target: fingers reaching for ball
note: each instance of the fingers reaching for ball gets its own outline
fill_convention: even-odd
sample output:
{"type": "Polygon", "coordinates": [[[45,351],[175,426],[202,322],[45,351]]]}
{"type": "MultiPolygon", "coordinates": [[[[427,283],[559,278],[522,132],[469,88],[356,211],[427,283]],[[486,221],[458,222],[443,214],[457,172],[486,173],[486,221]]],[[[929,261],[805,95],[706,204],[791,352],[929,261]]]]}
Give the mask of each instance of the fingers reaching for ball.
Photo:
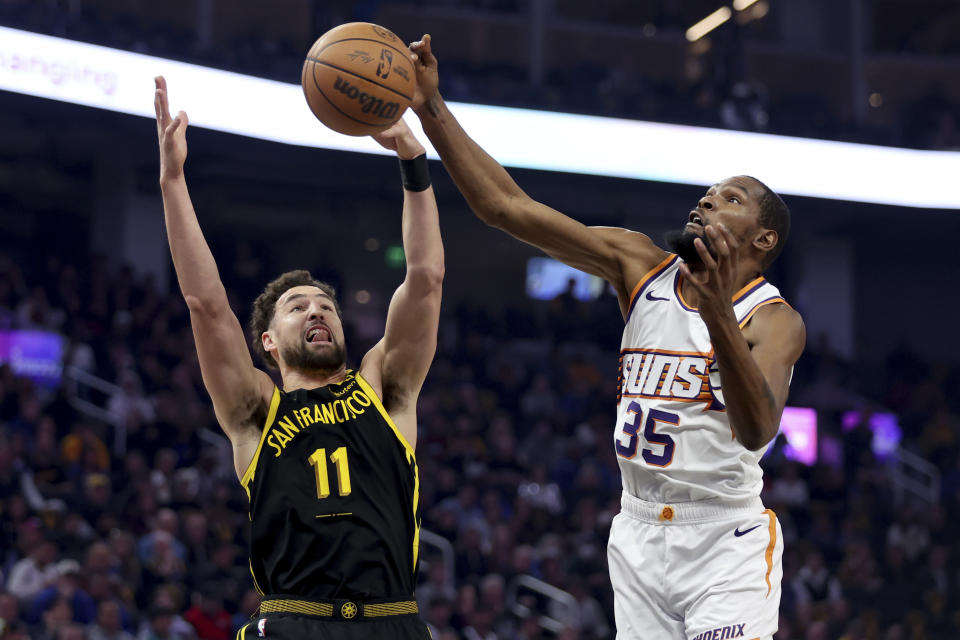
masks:
{"type": "Polygon", "coordinates": [[[158,128],[158,134],[162,136],[163,132],[166,128],[170,120],[169,107],[166,89],[166,82],[164,76],[157,76],[155,79],[155,109],[158,128]]]}
{"type": "Polygon", "coordinates": [[[432,65],[436,63],[436,59],[433,55],[431,47],[431,38],[430,34],[425,34],[421,39],[410,44],[409,47],[413,54],[412,58],[414,62],[421,61],[426,65],[432,65]]]}
{"type": "Polygon", "coordinates": [[[402,118],[398,122],[381,132],[372,135],[373,139],[386,148],[395,151],[400,159],[409,160],[425,153],[425,149],[402,118]]]}
{"type": "Polygon", "coordinates": [[[185,133],[188,122],[187,114],[183,111],[179,111],[175,117],[171,117],[169,106],[166,82],[164,76],[156,76],[155,81],[155,108],[159,141],[161,180],[165,179],[174,178],[182,174],[187,152],[185,133]]]}
{"type": "Polygon", "coordinates": [[[410,44],[411,57],[416,73],[416,88],[411,108],[417,111],[426,103],[438,96],[438,65],[437,60],[432,51],[432,40],[430,34],[424,34],[421,39],[410,44]]]}

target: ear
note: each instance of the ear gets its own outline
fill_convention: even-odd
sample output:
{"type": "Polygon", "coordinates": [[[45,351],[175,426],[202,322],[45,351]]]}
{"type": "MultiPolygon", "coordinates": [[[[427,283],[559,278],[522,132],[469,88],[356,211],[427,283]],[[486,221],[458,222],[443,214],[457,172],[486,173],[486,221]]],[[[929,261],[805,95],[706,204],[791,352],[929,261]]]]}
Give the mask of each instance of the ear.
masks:
{"type": "Polygon", "coordinates": [[[277,359],[277,351],[278,347],[274,341],[272,336],[269,331],[264,331],[261,335],[261,340],[264,350],[272,356],[276,362],[277,359]]]}
{"type": "Polygon", "coordinates": [[[775,230],[769,229],[761,229],[754,238],[752,242],[753,246],[761,251],[766,252],[773,250],[776,246],[779,238],[778,234],[775,230]]]}

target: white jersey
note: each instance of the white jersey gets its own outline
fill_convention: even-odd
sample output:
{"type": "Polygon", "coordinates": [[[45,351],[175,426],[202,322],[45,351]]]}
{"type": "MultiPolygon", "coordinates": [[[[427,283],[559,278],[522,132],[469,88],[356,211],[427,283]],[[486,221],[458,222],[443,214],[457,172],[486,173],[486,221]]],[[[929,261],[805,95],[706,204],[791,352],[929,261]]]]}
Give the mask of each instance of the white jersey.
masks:
{"type": "MultiPolygon", "coordinates": [[[[760,495],[763,473],[758,463],[765,450],[750,451],[735,439],[727,415],[720,386],[719,372],[708,331],[697,310],[686,304],[681,293],[680,258],[672,255],[644,276],[633,291],[621,345],[618,385],[618,413],[614,441],[625,492],[637,498],[654,503],[673,503],[713,499],[736,500],[760,495]]],[[[785,302],[775,287],[759,276],[735,295],[732,304],[741,329],[761,306],[785,302]]]]}

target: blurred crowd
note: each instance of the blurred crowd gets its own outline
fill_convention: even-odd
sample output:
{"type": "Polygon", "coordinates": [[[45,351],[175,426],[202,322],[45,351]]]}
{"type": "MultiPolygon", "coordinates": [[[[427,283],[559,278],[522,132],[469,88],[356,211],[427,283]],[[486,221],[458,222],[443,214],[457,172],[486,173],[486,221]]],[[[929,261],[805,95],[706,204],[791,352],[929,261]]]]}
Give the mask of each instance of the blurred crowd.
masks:
{"type": "MultiPolygon", "coordinates": [[[[127,268],[111,271],[99,256],[72,263],[51,255],[28,267],[0,255],[0,328],[54,331],[66,337],[65,365],[116,384],[111,393],[69,380],[47,389],[0,364],[0,638],[14,640],[229,640],[259,605],[247,567],[247,505],[202,385],[185,306],[179,295],[158,291],[153,279],[137,277],[127,268]],[[113,425],[76,410],[77,399],[103,407],[113,425]]],[[[614,632],[605,545],[611,519],[619,511],[620,479],[611,443],[619,321],[616,300],[608,294],[588,304],[564,293],[554,300],[499,312],[461,304],[443,316],[438,354],[419,402],[419,458],[424,536],[417,598],[437,640],[612,638],[614,632]],[[542,584],[561,589],[570,597],[550,598],[542,584]]],[[[960,541],[953,524],[960,521],[960,367],[932,366],[899,349],[866,378],[814,342],[797,367],[790,404],[819,407],[821,438],[841,443],[841,454],[809,467],[788,459],[780,437],[765,460],[765,503],[778,514],[786,541],[779,639],[916,640],[960,637],[960,541]],[[872,433],[863,423],[844,433],[839,416],[849,408],[893,410],[904,430],[904,446],[934,463],[943,477],[940,501],[896,497],[889,468],[871,449],[872,433]]],[[[256,288],[274,275],[241,259],[222,263],[231,290],[241,322],[256,288]]],[[[353,341],[349,311],[346,320],[349,352],[356,358],[368,346],[353,341]]]]}
{"type": "MultiPolygon", "coordinates": [[[[684,70],[667,81],[628,77],[620,67],[597,61],[548,69],[541,83],[531,83],[527,57],[518,54],[512,62],[478,52],[467,60],[440,55],[444,96],[451,100],[579,113],[929,149],[960,149],[960,123],[957,105],[944,86],[933,78],[891,101],[884,109],[895,109],[882,128],[853,120],[851,114],[822,97],[829,83],[819,84],[815,68],[799,61],[796,70],[806,69],[797,88],[772,97],[761,79],[748,71],[739,29],[718,37],[709,56],[693,48],[670,63],[684,70]],[[817,91],[804,90],[801,85],[817,87],[817,91]]],[[[29,0],[1,0],[0,24],[151,55],[161,56],[297,84],[304,54],[311,43],[300,36],[261,33],[243,28],[215,46],[199,35],[200,29],[181,20],[179,26],[140,14],[135,6],[120,9],[108,3],[36,2],[29,0]]],[[[315,37],[338,24],[353,21],[377,21],[389,5],[404,4],[412,16],[435,7],[441,16],[452,7],[471,15],[528,18],[530,3],[517,0],[409,0],[315,0],[303,15],[315,37]]],[[[926,18],[933,23],[912,33],[902,34],[902,24],[926,14],[901,7],[873,14],[871,50],[886,55],[956,55],[958,12],[939,7],[945,18],[938,21],[934,12],[926,18]],[[910,14],[897,21],[899,13],[910,14]]],[[[657,3],[651,16],[649,4],[632,11],[629,3],[608,0],[591,5],[585,16],[575,3],[552,5],[550,18],[574,23],[588,19],[594,34],[608,28],[613,35],[629,29],[642,34],[669,33],[681,44],[687,24],[679,12],[680,3],[657,3]]],[[[486,28],[465,19],[454,32],[457,38],[484,41],[486,28]]],[[[213,2],[206,3],[208,13],[214,13],[213,2]]],[[[790,56],[788,46],[776,55],[790,56]]],[[[847,35],[839,39],[845,49],[847,35]]],[[[204,10],[196,9],[197,21],[204,10]]]]}

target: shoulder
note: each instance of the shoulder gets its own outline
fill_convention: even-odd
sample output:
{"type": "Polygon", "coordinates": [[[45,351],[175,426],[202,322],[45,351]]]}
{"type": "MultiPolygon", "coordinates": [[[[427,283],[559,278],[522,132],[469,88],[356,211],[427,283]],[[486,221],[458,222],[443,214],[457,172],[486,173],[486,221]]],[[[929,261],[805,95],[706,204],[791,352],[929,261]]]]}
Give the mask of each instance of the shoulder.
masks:
{"type": "Polygon", "coordinates": [[[752,346],[761,343],[772,344],[779,344],[781,348],[794,354],[798,358],[804,347],[806,338],[805,327],[802,317],[797,311],[784,302],[761,306],[751,318],[743,330],[744,336],[752,346]]]}

